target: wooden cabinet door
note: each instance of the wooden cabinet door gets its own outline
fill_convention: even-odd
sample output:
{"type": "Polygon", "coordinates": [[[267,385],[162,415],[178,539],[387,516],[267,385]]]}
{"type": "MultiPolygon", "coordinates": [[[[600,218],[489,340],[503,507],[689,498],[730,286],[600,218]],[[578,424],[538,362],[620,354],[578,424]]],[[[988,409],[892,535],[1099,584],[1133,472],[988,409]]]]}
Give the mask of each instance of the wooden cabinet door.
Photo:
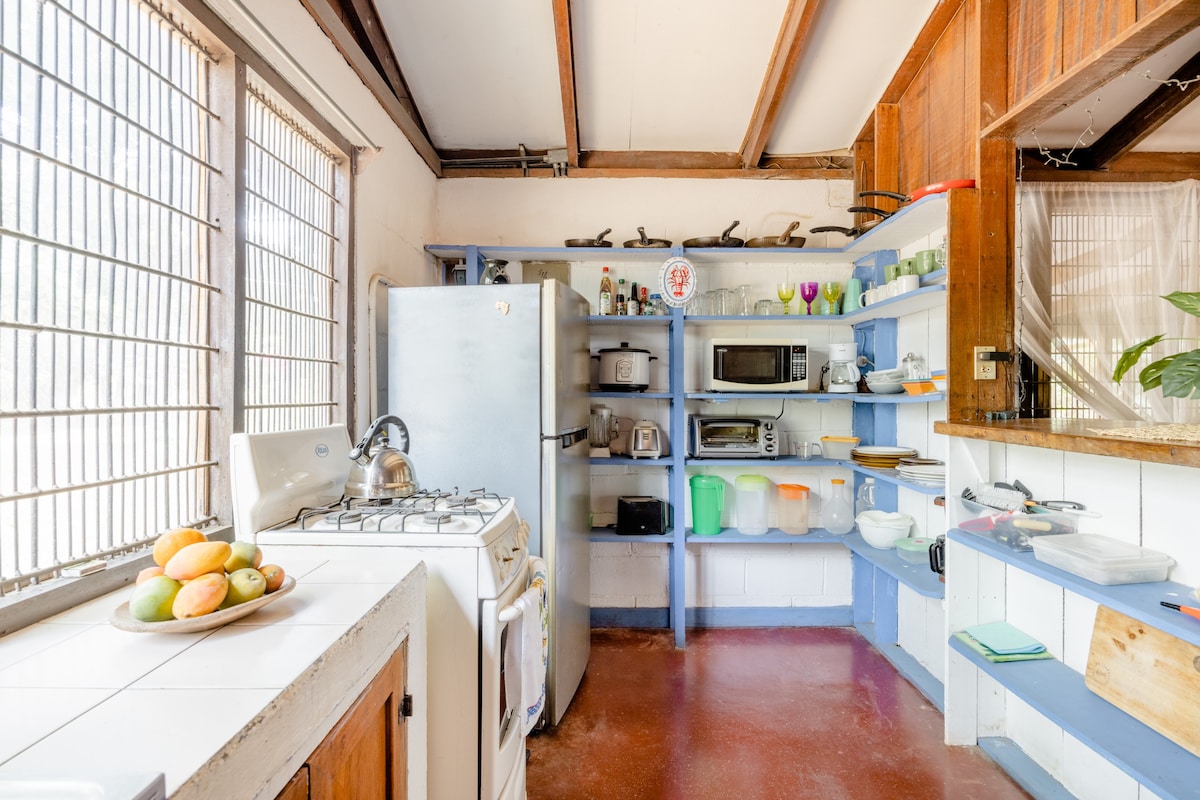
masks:
{"type": "Polygon", "coordinates": [[[406,718],[401,715],[407,671],[407,641],[405,641],[382,670],[308,759],[309,797],[315,800],[404,800],[407,788],[407,753],[406,718]]]}
{"type": "Polygon", "coordinates": [[[309,778],[307,766],[302,766],[277,796],[275,800],[309,800],[309,778]]]}

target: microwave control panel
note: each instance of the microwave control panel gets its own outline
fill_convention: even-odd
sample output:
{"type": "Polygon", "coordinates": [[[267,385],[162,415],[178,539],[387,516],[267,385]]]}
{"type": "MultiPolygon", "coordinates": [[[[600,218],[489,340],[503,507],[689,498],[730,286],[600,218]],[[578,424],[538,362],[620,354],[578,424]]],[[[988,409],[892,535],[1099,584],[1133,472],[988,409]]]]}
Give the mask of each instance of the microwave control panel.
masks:
{"type": "Polygon", "coordinates": [[[797,345],[791,346],[791,372],[793,381],[807,381],[807,345],[797,345]]]}

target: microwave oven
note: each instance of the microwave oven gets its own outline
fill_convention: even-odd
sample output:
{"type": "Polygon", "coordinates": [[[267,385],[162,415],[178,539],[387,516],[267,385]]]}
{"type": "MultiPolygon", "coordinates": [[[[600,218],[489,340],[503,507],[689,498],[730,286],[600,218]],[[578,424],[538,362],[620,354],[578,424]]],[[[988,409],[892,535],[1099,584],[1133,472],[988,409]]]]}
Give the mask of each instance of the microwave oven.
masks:
{"type": "Polygon", "coordinates": [[[690,415],[689,420],[689,450],[691,456],[699,458],[709,457],[724,458],[777,458],[780,454],[779,437],[775,426],[776,420],[770,417],[716,416],[690,415]]]}
{"type": "Polygon", "coordinates": [[[705,350],[704,391],[768,392],[802,392],[811,390],[810,351],[806,339],[775,339],[715,338],[709,340],[705,350]]]}

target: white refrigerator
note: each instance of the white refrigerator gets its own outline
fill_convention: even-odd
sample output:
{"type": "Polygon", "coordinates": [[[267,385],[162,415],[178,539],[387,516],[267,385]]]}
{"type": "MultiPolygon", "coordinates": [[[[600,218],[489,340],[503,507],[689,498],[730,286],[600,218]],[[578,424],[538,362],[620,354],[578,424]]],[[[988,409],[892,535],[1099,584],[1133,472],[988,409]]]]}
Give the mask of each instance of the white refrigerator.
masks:
{"type": "Polygon", "coordinates": [[[588,303],[581,295],[554,279],[538,284],[501,284],[389,289],[388,334],[388,411],[404,420],[411,440],[409,449],[420,488],[467,491],[481,487],[515,499],[519,513],[531,524],[530,551],[545,559],[549,573],[549,660],[547,678],[547,722],[558,725],[583,676],[590,652],[590,482],[588,458],[589,374],[588,303]]]}

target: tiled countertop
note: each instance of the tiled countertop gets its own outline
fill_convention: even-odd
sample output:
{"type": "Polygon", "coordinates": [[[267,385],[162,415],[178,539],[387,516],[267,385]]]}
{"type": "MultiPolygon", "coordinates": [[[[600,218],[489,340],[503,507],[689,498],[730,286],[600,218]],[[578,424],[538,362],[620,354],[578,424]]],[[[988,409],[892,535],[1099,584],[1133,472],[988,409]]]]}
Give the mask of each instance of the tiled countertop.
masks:
{"type": "MultiPolygon", "coordinates": [[[[130,633],[109,625],[109,612],[128,599],[133,587],[126,587],[0,639],[0,775],[39,774],[50,776],[164,772],[169,796],[180,798],[273,798],[404,640],[409,637],[409,688],[418,698],[425,694],[425,567],[402,551],[361,548],[359,555],[332,559],[327,548],[263,548],[267,563],[279,563],[298,581],[294,591],[248,616],[211,631],[189,634],[130,633]]],[[[411,719],[409,764],[424,765],[424,716],[420,712],[411,719]]],[[[424,769],[410,769],[410,797],[424,795],[424,769]]]]}

